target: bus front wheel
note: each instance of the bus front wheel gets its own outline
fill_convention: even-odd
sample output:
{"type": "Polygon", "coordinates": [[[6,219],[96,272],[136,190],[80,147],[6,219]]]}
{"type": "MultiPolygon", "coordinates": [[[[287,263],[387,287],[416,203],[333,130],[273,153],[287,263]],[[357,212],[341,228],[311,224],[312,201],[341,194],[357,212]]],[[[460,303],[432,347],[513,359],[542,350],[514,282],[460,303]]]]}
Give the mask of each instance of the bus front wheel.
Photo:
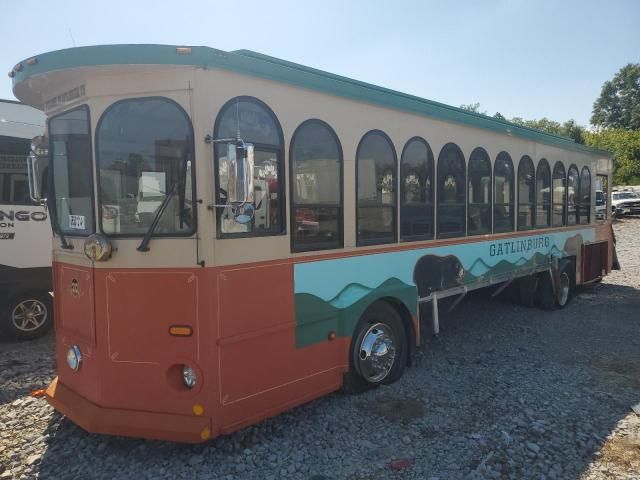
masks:
{"type": "Polygon", "coordinates": [[[538,289],[538,295],[539,303],[542,308],[547,310],[562,309],[569,303],[573,295],[575,287],[575,270],[571,261],[563,261],[560,266],[556,281],[552,281],[550,273],[546,272],[541,275],[541,280],[538,289]]]}
{"type": "Polygon", "coordinates": [[[2,328],[12,337],[25,340],[36,338],[43,335],[50,330],[53,323],[53,308],[51,295],[47,292],[39,292],[35,291],[17,295],[6,302],[0,317],[0,321],[2,328]]]}
{"type": "Polygon", "coordinates": [[[359,393],[383,384],[390,384],[398,380],[402,375],[407,364],[408,354],[407,332],[399,314],[392,306],[385,302],[377,302],[366,310],[360,319],[355,329],[351,344],[350,353],[349,372],[344,376],[343,391],[347,393],[359,393]]]}

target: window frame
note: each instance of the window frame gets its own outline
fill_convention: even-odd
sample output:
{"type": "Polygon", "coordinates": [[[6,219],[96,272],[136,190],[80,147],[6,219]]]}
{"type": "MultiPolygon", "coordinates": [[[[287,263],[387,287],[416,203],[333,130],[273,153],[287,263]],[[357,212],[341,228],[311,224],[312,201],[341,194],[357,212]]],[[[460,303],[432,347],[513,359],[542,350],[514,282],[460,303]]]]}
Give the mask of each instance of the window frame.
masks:
{"type": "Polygon", "coordinates": [[[551,228],[561,228],[567,226],[567,197],[568,193],[567,182],[567,169],[562,161],[558,160],[554,165],[551,176],[552,184],[551,182],[552,200],[552,210],[551,217],[552,215],[551,228]],[[559,205],[559,203],[555,201],[555,192],[554,181],[556,178],[555,173],[557,166],[561,166],[564,175],[563,178],[563,187],[564,191],[562,204],[563,206],[562,225],[557,225],[553,223],[554,215],[554,211],[555,205],[559,205]]]}
{"type": "Polygon", "coordinates": [[[485,149],[481,147],[476,147],[471,153],[467,162],[466,169],[466,214],[466,236],[474,236],[491,234],[493,230],[493,168],[491,158],[485,149]],[[489,166],[489,200],[488,205],[486,202],[476,203],[471,201],[471,197],[469,193],[471,186],[471,162],[475,155],[482,155],[485,157],[477,157],[477,161],[485,161],[489,166]],[[474,231],[472,234],[469,229],[469,220],[470,206],[488,206],[489,212],[490,224],[488,230],[474,231]]]}
{"type": "Polygon", "coordinates": [[[579,225],[579,208],[580,204],[579,200],[580,196],[580,171],[575,164],[571,164],[566,172],[566,187],[565,185],[567,200],[566,214],[567,218],[566,225],[571,226],[579,225]],[[569,209],[569,180],[572,169],[575,173],[575,182],[574,201],[573,205],[574,209],[574,216],[575,222],[570,224],[569,220],[570,216],[569,209]]]}
{"type": "Polygon", "coordinates": [[[516,227],[515,220],[515,211],[514,207],[515,201],[515,194],[516,190],[515,183],[516,172],[514,167],[513,160],[509,153],[504,150],[499,152],[494,161],[492,172],[492,204],[491,202],[492,210],[492,233],[507,233],[514,232],[516,227]],[[498,164],[498,159],[502,156],[506,156],[511,166],[511,173],[509,193],[509,204],[501,203],[498,204],[495,202],[496,196],[496,167],[498,164]],[[510,209],[510,215],[511,225],[510,229],[504,230],[496,230],[495,223],[495,208],[497,204],[502,206],[508,205],[510,209]]]}
{"type": "Polygon", "coordinates": [[[535,169],[535,221],[534,228],[552,228],[553,208],[553,201],[552,197],[553,183],[552,171],[546,158],[541,158],[538,162],[538,164],[535,169]],[[539,205],[538,198],[539,189],[538,184],[538,175],[543,165],[546,166],[549,183],[549,202],[543,202],[542,205],[548,205],[549,208],[547,216],[547,222],[544,226],[537,223],[538,217],[538,209],[539,205]]]}
{"type": "MultiPolygon", "coordinates": [[[[216,230],[216,239],[229,239],[287,235],[286,206],[286,198],[285,157],[285,145],[282,127],[275,112],[264,102],[256,97],[241,95],[231,98],[222,105],[216,114],[212,131],[214,140],[219,129],[223,111],[237,101],[242,101],[256,104],[265,109],[272,118],[277,129],[280,142],[280,146],[269,144],[257,143],[249,140],[246,142],[253,145],[255,150],[261,150],[275,153],[278,165],[278,185],[280,226],[278,231],[223,233],[221,227],[222,208],[214,207],[216,230]]],[[[212,146],[214,178],[213,193],[216,206],[221,204],[219,178],[219,160],[216,145],[212,146]]]]}
{"type": "Polygon", "coordinates": [[[516,197],[517,195],[517,211],[516,218],[518,219],[517,224],[517,231],[529,231],[536,228],[536,202],[537,190],[536,188],[537,172],[532,159],[527,155],[523,155],[519,160],[516,180],[517,186],[516,197]],[[520,172],[523,162],[529,164],[533,173],[533,183],[532,187],[533,193],[533,202],[530,201],[525,203],[521,203],[520,198],[520,172]],[[522,205],[531,206],[531,212],[532,226],[522,226],[519,221],[520,215],[520,206],[522,205]]]}
{"type": "Polygon", "coordinates": [[[96,212],[96,188],[98,180],[97,178],[97,158],[94,159],[95,153],[95,142],[92,133],[91,110],[88,104],[82,104],[54,115],[47,119],[47,126],[46,131],[51,133],[50,123],[57,118],[63,115],[79,110],[86,110],[89,142],[89,149],[92,155],[91,162],[91,208],[93,213],[92,226],[90,233],[84,234],[79,234],[63,230],[59,220],[56,203],[56,196],[54,186],[53,137],[50,133],[48,136],[48,154],[47,183],[49,195],[52,196],[52,202],[46,202],[52,214],[52,220],[53,230],[58,234],[62,233],[64,237],[75,238],[73,237],[85,238],[92,234],[97,232],[96,212]]]}
{"type": "Polygon", "coordinates": [[[578,213],[578,225],[587,225],[591,224],[592,198],[592,177],[590,169],[585,164],[582,168],[579,173],[579,183],[578,188],[579,192],[578,213]],[[589,188],[588,193],[589,201],[587,205],[582,199],[582,178],[585,171],[589,174],[589,188]],[[585,222],[582,221],[583,215],[583,209],[585,206],[588,208],[585,222]]]}
{"type": "Polygon", "coordinates": [[[320,119],[314,118],[310,118],[299,124],[292,135],[289,144],[289,184],[290,200],[289,213],[290,217],[289,226],[291,234],[290,237],[290,248],[292,253],[298,253],[311,251],[330,250],[340,249],[344,248],[344,159],[342,146],[339,137],[333,128],[326,122],[320,119]],[[337,243],[330,246],[322,243],[308,244],[302,247],[295,245],[295,212],[296,208],[336,208],[336,205],[318,204],[306,204],[302,206],[298,206],[295,202],[294,187],[294,180],[295,170],[293,153],[297,134],[305,127],[314,124],[324,126],[334,139],[338,148],[339,176],[339,201],[337,205],[338,211],[338,239],[337,243]]]}
{"type": "MultiPolygon", "coordinates": [[[[467,167],[468,163],[461,148],[455,142],[448,142],[440,150],[436,164],[436,230],[436,239],[447,239],[464,238],[468,236],[467,229],[467,167]],[[441,191],[440,178],[440,162],[443,151],[450,146],[455,147],[460,155],[463,165],[462,171],[464,176],[463,180],[464,198],[463,232],[461,235],[447,234],[442,235],[440,232],[440,212],[441,202],[440,195],[441,191]]],[[[458,205],[457,201],[455,205],[458,205]]]]}
{"type": "MultiPolygon", "coordinates": [[[[109,105],[103,112],[96,125],[95,134],[95,172],[97,192],[101,192],[100,177],[100,171],[99,146],[98,135],[102,122],[111,109],[120,104],[133,101],[150,100],[162,100],[175,105],[180,113],[184,116],[191,135],[191,173],[193,208],[193,224],[190,230],[183,232],[162,233],[154,232],[150,238],[163,238],[192,237],[197,233],[198,229],[197,207],[196,168],[195,141],[195,135],[192,121],[185,109],[176,101],[168,97],[160,96],[146,96],[144,97],[132,97],[119,100],[109,105]]],[[[139,233],[135,234],[129,233],[124,234],[120,233],[105,233],[103,227],[101,210],[98,223],[100,232],[109,238],[141,238],[145,236],[145,233],[139,233]]],[[[101,198],[98,203],[101,208],[102,205],[101,198]]]]}
{"type": "Polygon", "coordinates": [[[398,202],[399,208],[399,223],[400,221],[399,236],[400,242],[405,242],[431,240],[435,239],[436,229],[435,202],[435,165],[436,161],[429,143],[423,137],[417,136],[413,136],[407,140],[404,146],[400,157],[398,178],[399,184],[399,193],[400,201],[398,202]],[[412,235],[402,236],[402,228],[403,208],[406,204],[404,200],[405,194],[405,184],[403,174],[403,160],[408,147],[414,141],[424,144],[428,153],[431,157],[430,168],[428,166],[428,175],[431,180],[431,191],[430,200],[420,204],[430,208],[432,227],[432,232],[428,235],[412,235]]]}
{"type": "Polygon", "coordinates": [[[377,129],[373,129],[366,132],[361,138],[356,149],[355,162],[355,228],[356,246],[388,245],[389,244],[397,243],[398,239],[398,190],[397,186],[398,178],[398,160],[395,146],[391,139],[384,131],[377,129]],[[361,207],[359,197],[359,167],[360,153],[362,146],[367,138],[376,134],[382,136],[388,143],[393,154],[393,182],[392,180],[393,203],[389,205],[382,205],[361,207]],[[392,234],[391,239],[387,241],[371,240],[361,240],[359,234],[359,208],[388,208],[392,209],[392,234]]]}

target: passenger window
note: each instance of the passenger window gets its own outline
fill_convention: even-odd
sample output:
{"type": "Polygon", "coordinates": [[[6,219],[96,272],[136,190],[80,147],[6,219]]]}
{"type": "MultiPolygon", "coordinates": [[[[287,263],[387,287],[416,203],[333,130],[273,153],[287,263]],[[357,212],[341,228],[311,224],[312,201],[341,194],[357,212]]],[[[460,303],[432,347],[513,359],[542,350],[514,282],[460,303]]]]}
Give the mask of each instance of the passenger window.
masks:
{"type": "Polygon", "coordinates": [[[292,200],[291,204],[292,250],[299,251],[338,248],[343,247],[342,224],[342,152],[337,136],[330,126],[319,120],[309,120],[300,125],[292,137],[291,147],[292,177],[291,182],[292,200]]]}
{"type": "Polygon", "coordinates": [[[395,216],[396,206],[396,157],[395,150],[391,141],[383,132],[375,130],[367,133],[362,139],[358,147],[356,156],[357,172],[357,245],[365,245],[391,243],[396,240],[395,216]]]}
{"type": "Polygon", "coordinates": [[[405,145],[400,164],[400,185],[401,193],[400,222],[401,228],[400,235],[403,240],[433,239],[434,231],[434,222],[433,203],[434,199],[433,178],[434,158],[430,147],[422,138],[414,137],[405,145]]]}
{"type": "Polygon", "coordinates": [[[437,170],[438,184],[437,234],[438,238],[449,238],[465,236],[466,230],[466,217],[465,213],[466,201],[466,172],[464,156],[459,147],[453,143],[449,143],[442,148],[438,158],[437,170]]]}
{"type": "Polygon", "coordinates": [[[518,168],[518,230],[527,230],[533,228],[534,224],[535,206],[535,171],[531,158],[525,155],[520,160],[518,168]]]}
{"type": "Polygon", "coordinates": [[[476,148],[472,153],[469,160],[468,189],[467,229],[469,235],[485,234],[491,232],[491,163],[487,152],[481,148],[476,148]]]}
{"type": "Polygon", "coordinates": [[[566,224],[566,207],[567,203],[566,192],[566,178],[564,165],[559,161],[554,165],[552,189],[553,213],[553,218],[552,225],[555,227],[560,227],[566,224]]]}
{"type": "Polygon", "coordinates": [[[574,225],[578,224],[579,178],[579,173],[577,168],[575,165],[571,165],[568,171],[567,180],[567,225],[574,225]]]}
{"type": "MultiPolygon", "coordinates": [[[[214,129],[214,138],[235,138],[239,135],[243,141],[254,145],[254,215],[249,223],[239,223],[235,221],[233,213],[229,207],[217,207],[217,232],[219,237],[232,236],[244,236],[278,234],[283,232],[283,166],[283,144],[281,128],[274,113],[261,101],[252,97],[237,97],[226,103],[219,112],[214,129]]],[[[225,205],[227,194],[225,189],[227,184],[227,148],[225,144],[219,143],[214,146],[214,159],[216,174],[216,205],[225,205]]]]}
{"type": "Polygon", "coordinates": [[[591,179],[590,170],[586,166],[582,168],[579,186],[579,224],[590,224],[591,202],[591,179]]]}
{"type": "Polygon", "coordinates": [[[514,227],[514,216],[513,212],[514,196],[514,168],[512,160],[508,153],[503,151],[499,153],[496,159],[494,169],[494,225],[493,229],[496,233],[513,231],[514,227]]]}
{"type": "Polygon", "coordinates": [[[543,158],[539,161],[536,174],[536,190],[537,194],[536,201],[536,227],[550,227],[551,223],[551,174],[549,165],[546,159],[543,158]]]}

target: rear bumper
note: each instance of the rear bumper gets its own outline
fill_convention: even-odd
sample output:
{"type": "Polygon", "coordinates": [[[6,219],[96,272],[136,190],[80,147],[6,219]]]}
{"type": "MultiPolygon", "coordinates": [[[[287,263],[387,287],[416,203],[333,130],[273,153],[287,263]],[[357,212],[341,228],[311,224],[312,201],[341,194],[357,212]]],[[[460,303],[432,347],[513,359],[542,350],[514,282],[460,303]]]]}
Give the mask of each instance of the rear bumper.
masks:
{"type": "Polygon", "coordinates": [[[60,382],[56,376],[46,391],[46,399],[54,408],[86,431],[93,433],[128,436],[151,439],[191,443],[198,443],[208,440],[211,435],[210,418],[171,414],[107,408],[100,407],[74,392],[60,382]]]}

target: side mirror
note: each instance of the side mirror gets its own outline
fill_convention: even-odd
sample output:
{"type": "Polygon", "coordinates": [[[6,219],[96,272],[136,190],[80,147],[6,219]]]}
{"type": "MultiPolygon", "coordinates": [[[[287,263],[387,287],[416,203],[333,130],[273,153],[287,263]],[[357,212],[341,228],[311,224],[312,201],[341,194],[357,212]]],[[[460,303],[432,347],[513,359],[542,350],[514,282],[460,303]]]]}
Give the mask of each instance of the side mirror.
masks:
{"type": "Polygon", "coordinates": [[[31,144],[31,151],[27,159],[27,168],[29,189],[31,198],[34,202],[42,204],[46,202],[46,198],[42,198],[43,186],[43,178],[40,172],[45,172],[48,161],[48,138],[43,135],[32,138],[31,144]]]}
{"type": "Polygon", "coordinates": [[[227,143],[228,180],[227,185],[227,204],[234,206],[238,206],[246,204],[252,204],[254,199],[253,172],[254,174],[254,146],[240,141],[239,142],[227,143]]]}

